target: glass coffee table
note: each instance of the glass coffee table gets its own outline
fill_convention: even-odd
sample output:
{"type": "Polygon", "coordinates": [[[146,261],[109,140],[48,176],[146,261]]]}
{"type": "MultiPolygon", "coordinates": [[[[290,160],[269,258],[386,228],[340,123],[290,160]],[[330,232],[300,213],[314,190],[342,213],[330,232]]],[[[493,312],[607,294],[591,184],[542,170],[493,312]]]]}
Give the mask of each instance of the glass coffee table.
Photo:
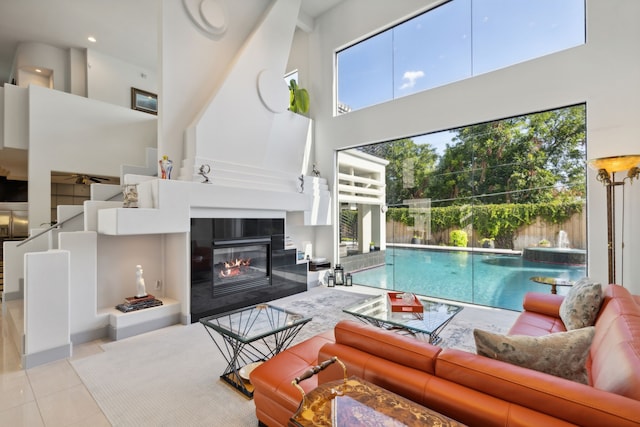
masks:
{"type": "Polygon", "coordinates": [[[415,296],[416,302],[423,306],[422,312],[392,311],[390,300],[387,294],[376,296],[344,309],[343,311],[356,317],[361,320],[385,329],[400,329],[418,337],[427,336],[430,344],[438,344],[441,340],[439,334],[452,319],[457,314],[461,311],[463,307],[455,305],[431,300],[424,297],[415,296]]]}
{"type": "Polygon", "coordinates": [[[250,383],[249,378],[251,371],[261,363],[288,347],[304,325],[312,319],[266,303],[253,306],[203,318],[199,320],[204,326],[209,335],[224,357],[227,362],[227,366],[220,378],[234,387],[249,398],[253,398],[253,387],[250,383]],[[216,336],[221,337],[221,343],[216,340],[216,336]]]}

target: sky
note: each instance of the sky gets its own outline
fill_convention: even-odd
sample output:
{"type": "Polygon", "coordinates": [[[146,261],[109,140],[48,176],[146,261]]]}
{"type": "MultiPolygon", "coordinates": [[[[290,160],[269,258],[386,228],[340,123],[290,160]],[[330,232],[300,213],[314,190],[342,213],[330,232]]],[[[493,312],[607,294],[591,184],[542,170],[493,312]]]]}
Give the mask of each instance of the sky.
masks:
{"type": "Polygon", "coordinates": [[[345,104],[355,110],[477,75],[585,43],[585,21],[584,0],[453,0],[438,7],[346,49],[338,53],[338,102],[345,104]]]}
{"type": "Polygon", "coordinates": [[[438,132],[419,136],[411,138],[416,144],[430,144],[435,150],[438,156],[440,157],[444,154],[447,144],[452,145],[452,139],[456,134],[452,131],[441,131],[443,132],[438,132]]]}

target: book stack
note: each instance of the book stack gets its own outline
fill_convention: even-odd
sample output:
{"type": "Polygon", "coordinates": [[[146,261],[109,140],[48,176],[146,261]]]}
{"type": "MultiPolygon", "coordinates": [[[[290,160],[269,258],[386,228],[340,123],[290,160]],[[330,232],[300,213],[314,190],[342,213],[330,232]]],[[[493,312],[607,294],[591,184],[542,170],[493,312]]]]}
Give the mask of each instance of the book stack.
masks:
{"type": "Polygon", "coordinates": [[[127,297],[123,303],[116,305],[116,309],[126,313],[127,312],[135,311],[143,309],[162,305],[163,304],[161,300],[157,299],[151,294],[147,294],[146,296],[142,297],[127,297]]]}

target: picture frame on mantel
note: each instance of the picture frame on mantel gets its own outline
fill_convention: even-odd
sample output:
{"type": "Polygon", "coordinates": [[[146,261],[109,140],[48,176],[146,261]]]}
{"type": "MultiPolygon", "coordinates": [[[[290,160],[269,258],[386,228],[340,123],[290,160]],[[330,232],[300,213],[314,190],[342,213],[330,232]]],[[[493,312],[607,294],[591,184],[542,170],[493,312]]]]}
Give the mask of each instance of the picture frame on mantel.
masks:
{"type": "Polygon", "coordinates": [[[136,88],[132,87],[131,90],[131,107],[132,109],[152,114],[157,115],[158,109],[157,98],[157,94],[156,94],[136,88]]]}

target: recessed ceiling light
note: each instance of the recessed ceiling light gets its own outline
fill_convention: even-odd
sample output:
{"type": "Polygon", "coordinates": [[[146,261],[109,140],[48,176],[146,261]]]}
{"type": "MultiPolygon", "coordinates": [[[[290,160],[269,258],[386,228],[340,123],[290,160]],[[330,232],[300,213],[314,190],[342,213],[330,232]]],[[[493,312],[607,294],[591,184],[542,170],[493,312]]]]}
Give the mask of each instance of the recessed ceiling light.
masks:
{"type": "Polygon", "coordinates": [[[89,41],[93,43],[95,43],[97,41],[95,37],[93,36],[89,36],[88,38],[88,42],[89,41]]]}
{"type": "Polygon", "coordinates": [[[43,71],[41,69],[37,68],[35,70],[36,73],[40,73],[43,71]]]}

